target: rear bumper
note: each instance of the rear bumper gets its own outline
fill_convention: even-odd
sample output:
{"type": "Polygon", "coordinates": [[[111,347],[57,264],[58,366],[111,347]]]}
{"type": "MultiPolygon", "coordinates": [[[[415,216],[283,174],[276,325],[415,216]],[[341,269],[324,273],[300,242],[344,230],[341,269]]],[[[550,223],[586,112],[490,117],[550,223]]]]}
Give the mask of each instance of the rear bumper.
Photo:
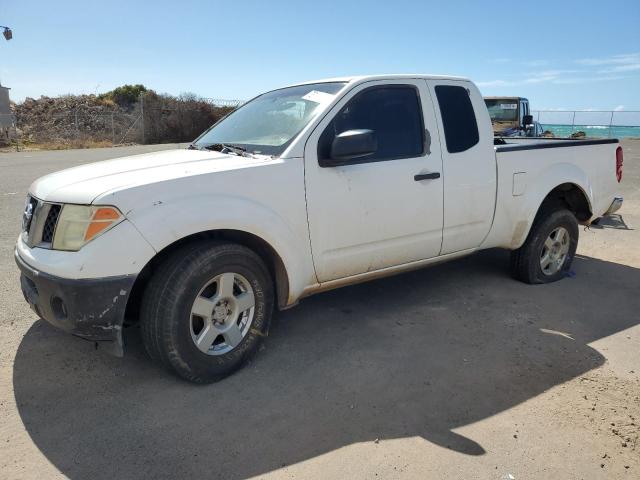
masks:
{"type": "Polygon", "coordinates": [[[38,316],[54,326],[86,340],[98,342],[111,353],[117,356],[123,356],[122,328],[127,301],[136,276],[130,275],[97,279],[68,279],[48,274],[33,268],[26,263],[16,251],[15,260],[21,272],[21,287],[25,299],[38,316]]]}
{"type": "Polygon", "coordinates": [[[620,196],[616,196],[612,202],[610,206],[603,216],[611,215],[612,214],[616,212],[622,207],[623,201],[623,197],[620,196]]]}

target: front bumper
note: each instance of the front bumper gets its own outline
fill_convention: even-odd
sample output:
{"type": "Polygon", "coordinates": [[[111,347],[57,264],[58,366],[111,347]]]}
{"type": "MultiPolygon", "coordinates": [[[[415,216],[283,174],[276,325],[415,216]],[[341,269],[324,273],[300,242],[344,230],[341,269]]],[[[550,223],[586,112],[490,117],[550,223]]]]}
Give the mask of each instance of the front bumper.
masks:
{"type": "Polygon", "coordinates": [[[68,279],[48,274],[33,268],[25,263],[16,250],[15,259],[21,271],[21,286],[24,297],[31,307],[40,317],[56,327],[87,340],[98,342],[111,353],[117,356],[123,356],[122,327],[128,298],[136,277],[135,275],[129,275],[96,279],[68,279]]]}

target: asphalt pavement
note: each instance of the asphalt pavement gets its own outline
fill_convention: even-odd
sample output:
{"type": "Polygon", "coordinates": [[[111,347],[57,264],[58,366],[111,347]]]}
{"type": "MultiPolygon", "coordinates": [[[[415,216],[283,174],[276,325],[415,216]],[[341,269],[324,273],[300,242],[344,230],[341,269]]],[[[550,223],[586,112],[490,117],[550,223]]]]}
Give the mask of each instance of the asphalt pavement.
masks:
{"type": "Polygon", "coordinates": [[[640,233],[640,141],[625,141],[625,175],[621,188],[625,201],[619,217],[596,228],[582,229],[572,276],[552,285],[531,286],[514,281],[508,276],[508,251],[491,250],[427,269],[328,292],[303,300],[298,307],[279,313],[263,348],[251,364],[228,379],[209,386],[193,386],[154,366],[144,353],[137,328],[126,330],[127,349],[124,359],[107,357],[89,343],[60,332],[38,319],[22,299],[13,253],[26,192],[33,179],[53,171],[93,161],[173,147],[168,145],[86,150],[0,153],[0,470],[2,478],[207,478],[240,479],[256,476],[272,479],[474,478],[501,479],[639,478],[640,474],[640,233]]]}

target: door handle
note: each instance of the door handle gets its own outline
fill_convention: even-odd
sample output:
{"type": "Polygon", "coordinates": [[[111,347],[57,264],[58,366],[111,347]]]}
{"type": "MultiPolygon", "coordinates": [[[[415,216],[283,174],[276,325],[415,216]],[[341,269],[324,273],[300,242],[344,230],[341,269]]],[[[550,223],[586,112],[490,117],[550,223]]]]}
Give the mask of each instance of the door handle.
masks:
{"type": "Polygon", "coordinates": [[[418,174],[414,176],[414,180],[417,181],[427,180],[436,179],[440,178],[440,173],[438,172],[431,172],[433,173],[428,173],[418,174]]]}

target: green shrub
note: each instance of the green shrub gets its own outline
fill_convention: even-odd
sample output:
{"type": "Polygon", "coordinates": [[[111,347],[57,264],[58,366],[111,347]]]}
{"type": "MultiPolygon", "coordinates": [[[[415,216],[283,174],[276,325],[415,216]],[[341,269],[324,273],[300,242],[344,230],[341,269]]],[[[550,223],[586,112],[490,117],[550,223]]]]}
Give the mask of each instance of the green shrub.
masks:
{"type": "Polygon", "coordinates": [[[147,92],[148,90],[143,84],[136,84],[134,85],[123,85],[103,94],[99,95],[98,99],[111,100],[121,107],[129,108],[137,103],[141,94],[147,92]]]}

